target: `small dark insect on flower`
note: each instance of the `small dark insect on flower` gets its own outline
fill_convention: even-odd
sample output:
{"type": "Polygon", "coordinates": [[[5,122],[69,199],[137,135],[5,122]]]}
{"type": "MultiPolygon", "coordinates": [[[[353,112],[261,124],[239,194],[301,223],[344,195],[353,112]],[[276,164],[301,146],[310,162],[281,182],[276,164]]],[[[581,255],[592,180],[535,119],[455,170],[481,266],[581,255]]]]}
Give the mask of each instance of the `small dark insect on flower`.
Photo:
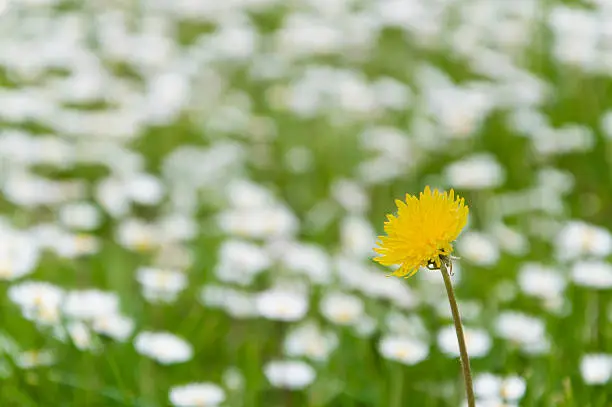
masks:
{"type": "MultiPolygon", "coordinates": [[[[440,261],[446,266],[449,271],[449,273],[452,277],[454,275],[453,268],[453,262],[451,261],[459,259],[459,257],[453,256],[440,255],[440,261]]],[[[440,268],[436,266],[435,262],[432,260],[430,260],[427,265],[428,270],[436,271],[440,270],[440,268]]]]}

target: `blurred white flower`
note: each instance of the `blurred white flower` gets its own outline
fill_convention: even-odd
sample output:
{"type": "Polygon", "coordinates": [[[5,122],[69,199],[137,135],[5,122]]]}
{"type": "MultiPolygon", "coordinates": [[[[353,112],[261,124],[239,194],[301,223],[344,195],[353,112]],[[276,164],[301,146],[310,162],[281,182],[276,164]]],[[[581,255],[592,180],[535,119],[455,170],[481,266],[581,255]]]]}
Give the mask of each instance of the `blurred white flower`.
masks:
{"type": "Polygon", "coordinates": [[[136,279],[141,284],[143,296],[150,302],[161,302],[170,303],[176,301],[180,292],[184,290],[188,283],[186,274],[181,271],[148,267],[142,267],[138,269],[136,279]]]}
{"type": "MultiPolygon", "coordinates": [[[[159,228],[165,242],[187,241],[192,239],[198,234],[198,224],[194,218],[185,214],[177,213],[172,213],[164,216],[159,222],[159,228]]],[[[167,243],[161,249],[163,250],[167,243]]]]}
{"type": "Polygon", "coordinates": [[[500,394],[503,399],[507,401],[519,401],[524,395],[526,391],[526,383],[525,379],[519,376],[515,375],[506,377],[502,380],[502,384],[500,394]]]}
{"type": "Polygon", "coordinates": [[[285,353],[291,357],[299,357],[304,356],[316,361],[323,361],[327,360],[330,354],[336,347],[338,343],[338,338],[332,331],[323,332],[316,323],[308,322],[292,330],[287,336],[284,341],[284,345],[285,353]]]}
{"type": "Polygon", "coordinates": [[[417,338],[427,342],[429,341],[429,332],[422,318],[415,314],[406,315],[402,313],[392,311],[387,314],[385,322],[386,331],[395,336],[403,336],[417,338]]]}
{"type": "Polygon", "coordinates": [[[296,292],[277,288],[273,288],[259,294],[256,299],[256,307],[261,317],[269,319],[283,321],[296,321],[302,319],[308,310],[308,299],[306,295],[296,292]]]}
{"type": "Polygon", "coordinates": [[[575,178],[572,173],[551,167],[547,167],[539,170],[537,175],[538,183],[541,187],[550,189],[556,193],[565,194],[569,193],[573,190],[575,183],[575,178]]]}
{"type": "Polygon", "coordinates": [[[550,344],[546,334],[545,326],[542,320],[518,312],[510,311],[506,311],[499,315],[495,324],[495,331],[498,336],[509,341],[518,346],[527,354],[540,354],[548,352],[550,344]]]}
{"type": "Polygon", "coordinates": [[[158,332],[142,331],[134,339],[134,346],[137,352],[154,360],[161,364],[166,365],[185,362],[189,360],[193,357],[193,348],[188,342],[177,336],[168,332],[158,332]]]}
{"type": "Polygon", "coordinates": [[[551,128],[545,129],[532,138],[533,145],[537,153],[544,155],[557,155],[569,153],[585,152],[593,148],[595,141],[595,137],[591,129],[582,125],[574,124],[567,124],[562,127],[557,129],[551,128]]]}
{"type": "Polygon", "coordinates": [[[406,109],[411,105],[413,97],[412,90],[403,83],[394,79],[386,77],[377,80],[373,85],[373,90],[378,105],[389,109],[398,110],[406,109]]]}
{"type": "Polygon", "coordinates": [[[115,178],[107,178],[100,181],[96,186],[95,195],[96,200],[110,215],[116,218],[127,214],[130,208],[130,199],[128,195],[128,192],[123,181],[115,178]]]}
{"type": "Polygon", "coordinates": [[[335,200],[346,210],[350,213],[357,215],[363,214],[369,207],[369,198],[366,192],[361,185],[357,182],[345,179],[339,179],[334,182],[331,187],[331,193],[335,200]]]}
{"type": "MultiPolygon", "coordinates": [[[[549,201],[555,197],[551,197],[546,196],[542,197],[541,193],[536,196],[536,195],[533,189],[528,189],[526,190],[500,192],[491,198],[491,205],[494,209],[497,216],[502,217],[510,216],[518,214],[523,214],[538,209],[542,209],[542,198],[543,198],[549,201]]],[[[537,233],[542,233],[538,229],[537,233]]]]}
{"type": "Polygon", "coordinates": [[[205,383],[192,383],[185,385],[172,387],[169,392],[169,400],[172,405],[178,407],[192,407],[205,406],[216,407],[225,401],[226,396],[224,390],[216,384],[203,382],[205,383]]]}
{"type": "Polygon", "coordinates": [[[60,306],[64,297],[64,291],[59,287],[47,282],[27,281],[21,283],[17,283],[10,286],[7,293],[8,298],[14,303],[20,306],[25,318],[36,322],[43,325],[52,325],[60,322],[60,306]]]}
{"type": "Polygon", "coordinates": [[[235,283],[242,285],[249,285],[257,275],[266,269],[271,266],[271,260],[269,255],[266,250],[255,244],[246,241],[234,239],[230,239],[223,242],[219,250],[219,260],[215,268],[215,274],[220,281],[235,283]]]}
{"type": "Polygon", "coordinates": [[[150,224],[138,219],[124,219],[118,224],[115,235],[116,241],[124,247],[131,250],[142,252],[150,251],[158,246],[162,237],[156,225],[150,224]]]}
{"type": "Polygon", "coordinates": [[[416,292],[409,285],[403,284],[400,280],[388,278],[384,273],[379,270],[365,267],[360,262],[350,260],[350,258],[339,258],[336,265],[338,274],[342,282],[349,288],[359,291],[370,298],[387,300],[392,302],[397,307],[403,309],[412,309],[419,304],[419,299],[416,292]]]}
{"type": "Polygon", "coordinates": [[[302,389],[310,385],[314,380],[316,376],[316,371],[308,364],[302,361],[282,360],[268,362],[264,367],[264,373],[271,385],[275,387],[287,389],[302,389]]]}
{"type": "Polygon", "coordinates": [[[119,309],[119,298],[116,293],[102,291],[95,289],[88,289],[86,290],[78,290],[70,291],[66,294],[65,299],[62,305],[63,311],[66,316],[81,320],[92,320],[104,316],[118,313],[119,309]]]}
{"type": "Polygon", "coordinates": [[[108,86],[111,81],[109,77],[103,74],[101,69],[89,68],[78,68],[70,76],[63,78],[51,79],[48,84],[50,90],[56,98],[65,103],[91,103],[104,98],[104,86],[108,86]]]}
{"type": "Polygon", "coordinates": [[[309,231],[318,232],[325,230],[338,215],[339,215],[340,211],[337,204],[327,199],[325,200],[321,200],[317,203],[306,213],[305,220],[305,229],[309,231]]]}
{"type": "Polygon", "coordinates": [[[26,207],[33,207],[43,205],[57,205],[63,202],[80,199],[84,199],[85,190],[85,186],[82,181],[55,181],[44,178],[23,172],[19,173],[16,171],[11,173],[3,183],[4,184],[2,188],[4,197],[14,204],[26,207]]]}
{"type": "Polygon", "coordinates": [[[57,360],[55,354],[52,350],[48,349],[41,349],[39,350],[33,350],[20,352],[16,357],[15,364],[19,367],[23,369],[30,369],[42,366],[50,366],[54,364],[57,360]]]}
{"type": "Polygon", "coordinates": [[[586,260],[575,263],[572,268],[571,277],[572,281],[577,285],[595,289],[607,289],[612,287],[612,265],[602,261],[596,260],[586,260]]]}
{"type": "Polygon", "coordinates": [[[384,358],[396,361],[408,365],[413,365],[419,363],[427,357],[429,353],[429,348],[427,344],[419,340],[408,337],[392,336],[388,336],[382,338],[378,345],[378,349],[380,353],[384,358]]]}
{"type": "Polygon", "coordinates": [[[40,223],[32,227],[28,231],[36,245],[43,249],[49,249],[54,250],[56,246],[56,242],[67,233],[55,222],[51,223],[40,223]]]}
{"type": "Polygon", "coordinates": [[[258,47],[258,33],[250,23],[248,23],[249,19],[244,22],[231,22],[229,21],[222,25],[222,29],[215,32],[211,39],[211,46],[213,51],[219,59],[242,60],[248,60],[254,54],[258,47]]]}
{"type": "Polygon", "coordinates": [[[72,203],[67,203],[61,206],[58,213],[59,220],[62,225],[67,228],[77,230],[85,230],[87,231],[95,229],[100,225],[101,220],[101,216],[97,208],[92,204],[88,202],[70,202],[72,203]]]}
{"type": "MultiPolygon", "coordinates": [[[[172,123],[178,116],[184,107],[189,97],[190,89],[187,78],[182,74],[175,72],[161,72],[150,76],[147,86],[146,93],[146,101],[142,107],[145,112],[147,122],[156,125],[160,125],[172,123]]],[[[161,43],[154,40],[150,47],[144,46],[135,50],[136,54],[144,52],[156,52],[164,49],[164,44],[166,49],[170,49],[175,44],[164,37],[161,43]]],[[[156,196],[157,191],[150,195],[158,187],[151,188],[153,184],[143,185],[144,196],[148,199],[156,196]]],[[[161,53],[154,57],[164,59],[167,57],[161,53]]]]}
{"type": "MultiPolygon", "coordinates": [[[[71,322],[65,327],[66,333],[71,342],[80,350],[91,350],[95,349],[98,345],[97,341],[95,341],[90,329],[85,323],[78,321],[71,322]]],[[[59,334],[60,340],[65,335],[59,334]]]]}
{"type": "Polygon", "coordinates": [[[375,126],[366,128],[360,136],[360,140],[364,149],[377,153],[379,157],[397,166],[407,165],[411,165],[415,158],[416,149],[413,148],[411,137],[403,131],[398,128],[389,126],[375,126]]]}
{"type": "Polygon", "coordinates": [[[181,193],[187,195],[179,197],[185,201],[182,205],[190,206],[197,204],[199,196],[195,193],[206,188],[215,196],[214,192],[226,185],[237,176],[237,172],[244,166],[245,154],[244,145],[225,140],[214,144],[207,148],[197,148],[193,146],[182,146],[175,149],[165,157],[162,170],[166,184],[178,189],[181,193]],[[189,202],[194,198],[196,202],[189,202]]]}
{"type": "Polygon", "coordinates": [[[155,205],[159,203],[163,197],[164,193],[164,187],[160,180],[154,176],[144,173],[135,174],[126,180],[125,189],[130,199],[134,202],[145,205],[155,205]]]}
{"type": "Polygon", "coordinates": [[[61,288],[51,283],[38,281],[25,281],[13,284],[8,289],[7,294],[8,298],[14,303],[18,305],[23,309],[35,309],[41,307],[57,308],[63,300],[64,292],[61,288]]]}
{"type": "Polygon", "coordinates": [[[157,267],[164,268],[173,268],[185,270],[189,268],[193,265],[194,257],[194,253],[191,248],[179,242],[172,243],[167,243],[162,246],[156,254],[154,261],[154,263],[157,267]]]}
{"type": "Polygon", "coordinates": [[[230,209],[223,212],[219,215],[218,220],[219,227],[227,233],[239,237],[248,237],[258,239],[291,237],[297,232],[298,226],[298,221],[294,214],[286,207],[281,205],[275,204],[275,205],[263,208],[250,209],[230,209]]]}
{"type": "Polygon", "coordinates": [[[457,250],[460,254],[461,258],[469,261],[477,265],[485,267],[489,267],[497,263],[500,255],[498,245],[487,235],[481,232],[469,231],[462,234],[458,240],[457,245],[457,250]]]}
{"type": "Polygon", "coordinates": [[[421,302],[417,295],[417,291],[411,288],[397,279],[390,279],[385,275],[378,273],[376,275],[371,274],[363,280],[363,284],[361,289],[368,297],[386,299],[399,308],[408,310],[414,308],[421,302]]]}
{"type": "Polygon", "coordinates": [[[496,238],[498,244],[501,249],[506,252],[516,256],[523,256],[528,253],[530,245],[526,236],[512,228],[507,226],[502,223],[498,223],[492,228],[491,232],[496,238]]]}
{"type": "Polygon", "coordinates": [[[14,280],[33,272],[37,265],[40,253],[38,246],[33,238],[26,233],[9,230],[0,229],[0,239],[2,243],[0,246],[0,280],[14,280]]]}
{"type": "Polygon", "coordinates": [[[358,216],[348,216],[341,221],[340,228],[340,232],[343,251],[346,255],[363,258],[374,255],[373,248],[376,243],[376,233],[369,221],[362,217],[358,216]]]}
{"type": "Polygon", "coordinates": [[[566,282],[560,270],[559,270],[536,263],[524,263],[519,272],[518,282],[521,289],[525,294],[540,298],[544,300],[554,300],[561,297],[566,287],[566,282]]]}
{"type": "Polygon", "coordinates": [[[70,259],[73,259],[82,256],[91,255],[97,253],[101,246],[100,240],[95,236],[91,234],[81,233],[61,233],[56,240],[51,243],[51,248],[56,252],[58,256],[70,259]]]}
{"type": "Polygon", "coordinates": [[[331,278],[331,266],[329,256],[323,248],[317,245],[297,242],[277,242],[268,247],[268,251],[274,255],[279,257],[279,261],[281,265],[291,271],[305,275],[314,283],[320,284],[329,282],[331,278]]]}
{"type": "Polygon", "coordinates": [[[367,315],[363,315],[359,320],[353,327],[355,333],[358,337],[365,338],[370,338],[376,331],[378,327],[377,320],[367,315]]]}
{"type": "Polygon", "coordinates": [[[482,373],[474,376],[474,391],[477,398],[485,404],[488,402],[498,401],[498,404],[490,404],[495,405],[502,403],[514,403],[520,401],[524,395],[526,390],[526,381],[521,377],[516,375],[504,377],[494,375],[490,373],[482,373]]]}
{"type": "Polygon", "coordinates": [[[482,373],[476,375],[473,380],[474,392],[478,398],[487,399],[497,398],[500,392],[502,379],[501,377],[488,373],[482,373]]]}
{"type": "Polygon", "coordinates": [[[125,342],[132,334],[134,327],[134,323],[131,318],[118,314],[110,314],[106,315],[101,315],[93,319],[92,325],[92,329],[99,334],[104,335],[120,342],[125,342]]]}
{"type": "MultiPolygon", "coordinates": [[[[469,328],[465,327],[464,330],[465,341],[470,357],[477,358],[486,356],[490,350],[492,345],[492,340],[486,330],[469,328]]],[[[437,341],[438,339],[438,345],[443,353],[449,356],[455,357],[459,356],[459,348],[456,333],[453,326],[448,326],[439,330],[437,341]]]]}
{"type": "Polygon", "coordinates": [[[582,357],[580,364],[580,370],[583,380],[590,385],[599,385],[607,383],[612,379],[612,355],[608,354],[588,354],[582,357]]]}
{"type": "Polygon", "coordinates": [[[326,54],[334,52],[338,50],[342,42],[342,33],[337,27],[330,24],[324,20],[304,13],[294,13],[289,15],[281,29],[277,31],[277,46],[282,54],[287,55],[296,55],[303,56],[313,54],[326,54]]]}
{"type": "Polygon", "coordinates": [[[325,294],[320,303],[320,312],[326,319],[335,324],[342,325],[355,325],[364,315],[364,304],[362,299],[356,296],[347,294],[340,292],[332,292],[325,294]]]}
{"type": "Polygon", "coordinates": [[[389,161],[388,157],[382,156],[378,156],[360,163],[358,170],[360,180],[365,184],[369,186],[386,183],[401,177],[405,172],[404,166],[398,165],[395,162],[389,161]]]}
{"type": "Polygon", "coordinates": [[[561,260],[570,260],[585,256],[605,257],[612,252],[612,236],[609,231],[600,227],[589,224],[579,221],[569,221],[556,236],[555,241],[557,252],[557,257],[561,260]]]}
{"type": "Polygon", "coordinates": [[[269,207],[275,203],[275,197],[268,189],[261,185],[249,180],[243,179],[237,179],[230,181],[226,188],[226,191],[230,206],[236,209],[261,209],[269,207]]]}
{"type": "Polygon", "coordinates": [[[255,317],[259,315],[259,311],[257,307],[257,296],[247,292],[236,290],[232,288],[212,285],[208,285],[202,288],[200,295],[200,299],[203,305],[212,308],[222,309],[232,317],[238,319],[255,317]]]}
{"type": "Polygon", "coordinates": [[[531,137],[541,131],[549,127],[549,121],[548,117],[539,111],[529,108],[519,107],[510,114],[508,119],[510,128],[516,131],[519,135],[531,137]]]}
{"type": "Polygon", "coordinates": [[[505,179],[505,172],[497,160],[492,155],[486,154],[479,154],[464,158],[460,161],[450,164],[445,170],[445,176],[448,184],[460,189],[473,189],[475,190],[493,188],[501,186],[505,179]]]}

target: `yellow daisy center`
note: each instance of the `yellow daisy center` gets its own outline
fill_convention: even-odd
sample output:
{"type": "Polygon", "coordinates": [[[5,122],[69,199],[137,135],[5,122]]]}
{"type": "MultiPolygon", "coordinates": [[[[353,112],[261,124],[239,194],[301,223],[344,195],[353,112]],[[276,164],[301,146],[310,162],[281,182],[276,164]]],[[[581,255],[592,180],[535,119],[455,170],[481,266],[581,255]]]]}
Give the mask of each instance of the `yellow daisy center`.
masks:
{"type": "Polygon", "coordinates": [[[465,203],[463,198],[455,197],[453,190],[443,193],[426,187],[419,197],[406,194],[406,201],[395,200],[398,210],[397,215],[388,214],[384,229],[387,235],[379,237],[379,247],[373,249],[382,256],[373,259],[379,263],[386,266],[397,265],[401,266],[392,274],[401,277],[409,277],[415,274],[419,268],[432,264],[439,268],[442,262],[447,260],[453,250],[452,242],[456,239],[466,224],[469,210],[465,203]]]}

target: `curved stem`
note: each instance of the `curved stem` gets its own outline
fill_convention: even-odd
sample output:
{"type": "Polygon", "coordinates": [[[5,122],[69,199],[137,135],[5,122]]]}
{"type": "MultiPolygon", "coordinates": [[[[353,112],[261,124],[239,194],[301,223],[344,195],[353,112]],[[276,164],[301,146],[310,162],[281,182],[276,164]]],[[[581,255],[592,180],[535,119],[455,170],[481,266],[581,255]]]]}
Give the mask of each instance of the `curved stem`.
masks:
{"type": "Polygon", "coordinates": [[[473,388],[469,357],[467,351],[467,349],[458,307],[449,273],[445,262],[442,263],[440,270],[442,274],[446,288],[457,336],[459,347],[462,370],[466,392],[468,407],[475,407],[475,400],[473,388]]]}

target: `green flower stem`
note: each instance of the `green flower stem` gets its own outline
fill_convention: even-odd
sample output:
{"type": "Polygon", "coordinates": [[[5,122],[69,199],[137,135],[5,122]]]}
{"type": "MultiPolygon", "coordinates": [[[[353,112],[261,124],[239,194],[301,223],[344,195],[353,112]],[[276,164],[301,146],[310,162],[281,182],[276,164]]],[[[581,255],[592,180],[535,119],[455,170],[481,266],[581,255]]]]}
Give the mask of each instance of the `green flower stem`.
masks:
{"type": "Polygon", "coordinates": [[[473,388],[469,357],[467,351],[465,339],[459,311],[452,284],[447,266],[443,260],[440,268],[446,288],[455,328],[459,346],[461,363],[466,391],[468,407],[475,407],[475,400],[473,388]]]}

